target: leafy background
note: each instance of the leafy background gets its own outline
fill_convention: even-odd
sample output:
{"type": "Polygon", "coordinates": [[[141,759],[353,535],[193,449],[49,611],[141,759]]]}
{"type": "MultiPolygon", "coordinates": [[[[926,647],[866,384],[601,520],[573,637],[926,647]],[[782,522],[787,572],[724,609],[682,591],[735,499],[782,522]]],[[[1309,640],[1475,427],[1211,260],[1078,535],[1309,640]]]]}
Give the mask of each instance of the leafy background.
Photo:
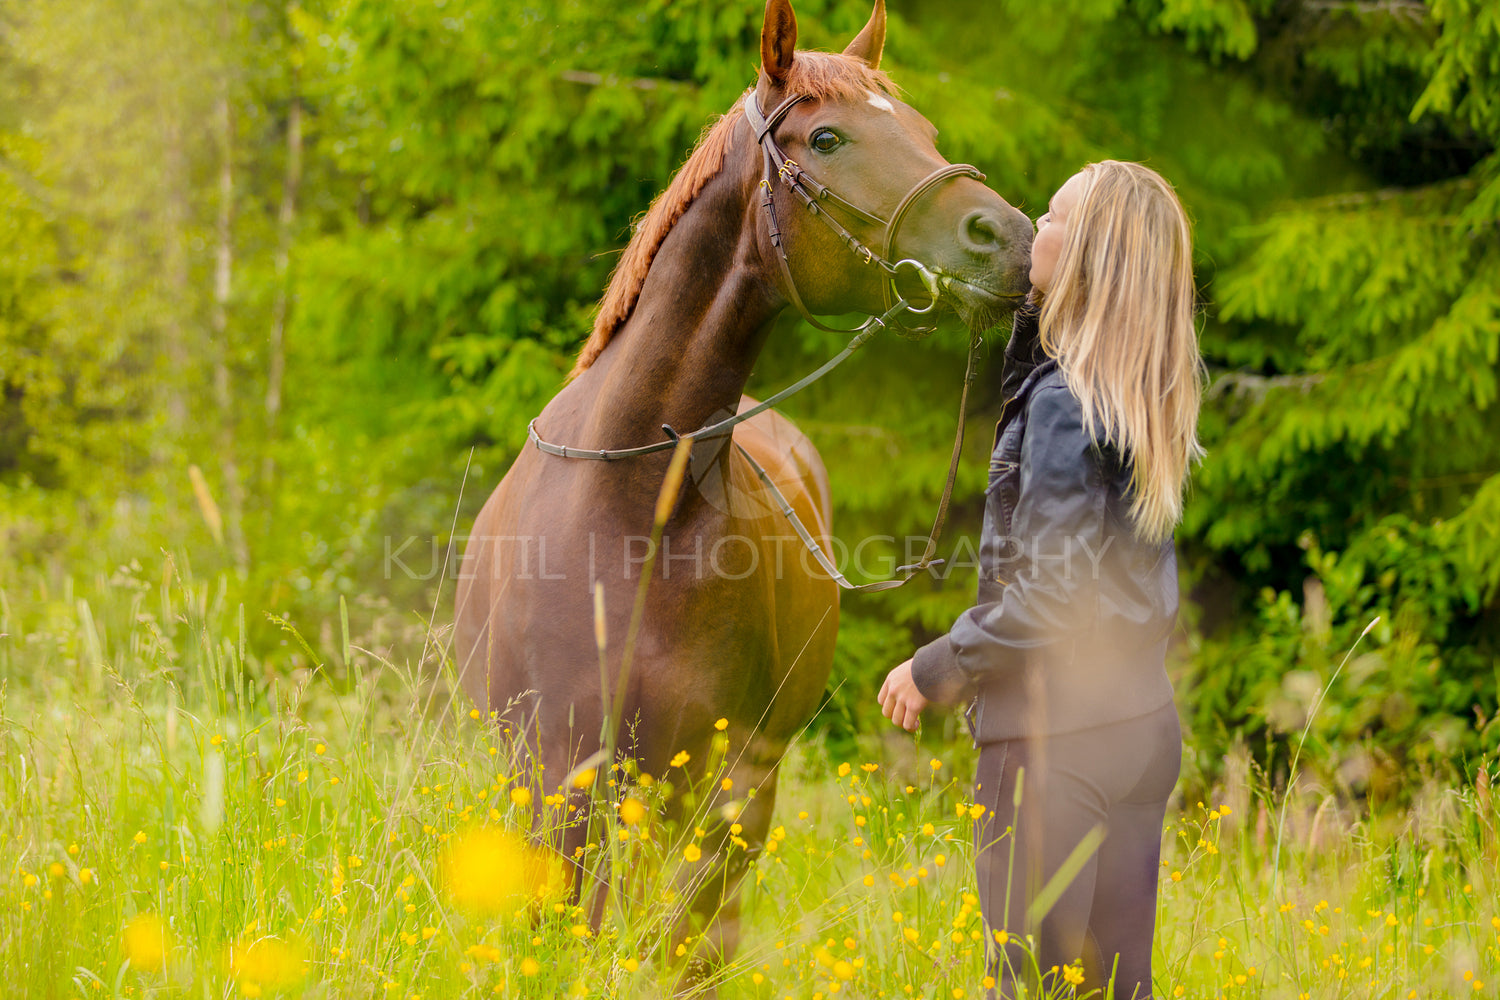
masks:
{"type": "MultiPolygon", "coordinates": [[[[162,0],[146,7],[122,1],[0,0],[0,584],[39,580],[63,593],[69,578],[171,553],[249,609],[247,641],[291,665],[302,655],[277,622],[327,630],[345,596],[355,617],[395,610],[445,623],[440,560],[523,443],[525,423],[559,387],[630,226],[716,115],[754,78],[762,10],[754,3],[647,0],[607,9],[581,2],[162,0]],[[386,554],[409,536],[421,541],[403,557],[425,579],[392,572],[386,554]]],[[[940,130],[943,154],[981,166],[995,190],[1033,214],[1082,163],[1108,156],[1146,161],[1175,181],[1196,222],[1203,348],[1212,376],[1201,423],[1209,457],[1197,472],[1178,544],[1187,601],[1173,667],[1201,773],[1214,775],[1227,748],[1241,743],[1275,776],[1298,732],[1326,779],[1351,795],[1398,799],[1413,773],[1453,774],[1497,739],[1494,607],[1500,575],[1500,457],[1496,379],[1500,329],[1500,5],[1491,0],[1319,2],[1312,0],[1060,0],[1052,2],[893,2],[885,67],[940,130]]],[[[953,329],[923,344],[883,343],[785,407],[819,445],[831,472],[840,538],[923,533],[943,475],[964,339],[953,329]]],[[[839,658],[822,729],[833,742],[874,724],[873,692],[885,670],[948,625],[973,597],[972,573],[846,602],[839,658]]],[[[950,530],[975,536],[1004,333],[992,337],[950,530]]],[[[767,347],[749,391],[772,392],[829,355],[838,342],[787,320],[767,347]]],[[[853,0],[800,0],[801,45],[839,49],[870,13],[853,0]]]]}

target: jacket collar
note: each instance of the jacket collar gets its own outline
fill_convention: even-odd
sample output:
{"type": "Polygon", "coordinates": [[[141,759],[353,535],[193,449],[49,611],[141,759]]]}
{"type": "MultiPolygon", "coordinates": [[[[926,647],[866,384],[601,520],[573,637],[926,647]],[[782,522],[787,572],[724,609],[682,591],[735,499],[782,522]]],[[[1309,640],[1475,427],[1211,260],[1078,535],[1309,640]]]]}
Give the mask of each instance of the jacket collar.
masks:
{"type": "Polygon", "coordinates": [[[1027,375],[1012,398],[1017,399],[1023,398],[1039,380],[1058,368],[1057,358],[1048,356],[1027,375]]]}
{"type": "Polygon", "coordinates": [[[1013,395],[1002,404],[1000,417],[996,425],[993,446],[997,446],[1004,429],[1013,421],[1022,410],[1025,399],[1037,383],[1056,370],[1058,366],[1055,358],[1047,357],[1029,372],[1013,395]]]}

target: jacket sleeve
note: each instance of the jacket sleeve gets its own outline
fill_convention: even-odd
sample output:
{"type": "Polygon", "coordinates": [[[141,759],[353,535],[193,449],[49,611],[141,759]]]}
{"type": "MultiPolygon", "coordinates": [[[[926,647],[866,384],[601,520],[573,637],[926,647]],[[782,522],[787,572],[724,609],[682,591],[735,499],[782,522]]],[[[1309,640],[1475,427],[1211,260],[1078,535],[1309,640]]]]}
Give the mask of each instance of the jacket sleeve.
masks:
{"type": "Polygon", "coordinates": [[[1065,385],[1039,387],[1029,401],[1021,457],[1019,494],[1012,522],[1013,538],[1007,549],[1014,572],[1000,568],[1006,585],[999,601],[976,605],[960,616],[948,634],[919,649],[913,660],[913,678],[919,691],[931,701],[950,704],[967,699],[987,677],[1019,668],[1028,652],[1064,642],[1097,626],[1098,590],[1094,569],[1110,542],[1105,536],[1105,490],[1101,454],[1082,425],[1081,406],[1065,385]]]}

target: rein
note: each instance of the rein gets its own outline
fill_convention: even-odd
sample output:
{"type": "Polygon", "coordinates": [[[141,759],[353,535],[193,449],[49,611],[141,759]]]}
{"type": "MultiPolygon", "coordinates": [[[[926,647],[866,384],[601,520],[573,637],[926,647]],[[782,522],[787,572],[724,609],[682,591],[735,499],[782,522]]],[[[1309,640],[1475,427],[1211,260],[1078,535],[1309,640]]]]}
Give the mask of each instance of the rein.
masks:
{"type": "MultiPolygon", "coordinates": [[[[683,437],[695,441],[716,438],[812,384],[849,358],[882,328],[892,327],[905,312],[922,316],[935,310],[943,290],[944,276],[915,259],[889,260],[901,222],[921,197],[945,180],[965,176],[983,180],[985,175],[969,164],[952,164],[935,170],[914,185],[899,202],[889,221],[860,209],[814,179],[784,154],[771,132],[794,106],[810,98],[806,95],[791,95],[768,116],[762,115],[753,89],[747,94],[742,107],[763,151],[762,204],[768,215],[769,233],[791,301],[808,323],[825,332],[856,334],[845,348],[818,369],[753,407],[685,435],[663,423],[666,440],[627,449],[583,449],[546,442],[537,430],[535,418],[528,423],[528,442],[544,453],[567,459],[617,461],[674,449],[683,437]],[[887,310],[851,330],[826,326],[810,314],[797,291],[775,212],[772,181],[774,175],[787,184],[812,216],[822,220],[863,263],[878,265],[884,273],[881,288],[887,310]],[[884,228],[882,252],[878,255],[822,208],[820,202],[829,202],[865,223],[884,228]],[[918,309],[901,296],[895,281],[905,267],[911,269],[929,293],[930,302],[918,309]]],[[[968,393],[974,379],[981,335],[971,336],[960,403],[957,430],[945,486],[923,556],[917,563],[896,567],[906,576],[862,585],[850,584],[817,542],[764,468],[739,444],[734,445],[778,503],[778,507],[821,566],[841,588],[854,593],[883,591],[901,586],[927,568],[942,565],[945,560],[933,558],[946,519],[962,448],[968,393]]],[[[929,332],[936,327],[902,327],[904,334],[929,332]]]]}

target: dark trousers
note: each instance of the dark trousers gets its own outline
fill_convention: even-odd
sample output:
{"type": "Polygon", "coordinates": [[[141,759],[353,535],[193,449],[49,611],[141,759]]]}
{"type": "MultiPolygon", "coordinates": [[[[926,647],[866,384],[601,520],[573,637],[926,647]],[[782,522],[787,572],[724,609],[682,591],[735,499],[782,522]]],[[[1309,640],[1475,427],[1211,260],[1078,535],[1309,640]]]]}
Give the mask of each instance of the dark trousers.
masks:
{"type": "Polygon", "coordinates": [[[1014,998],[1024,982],[1032,995],[1060,981],[1061,972],[1052,970],[1082,960],[1085,981],[1078,993],[1103,986],[1113,973],[1117,1000],[1141,1000],[1151,996],[1151,961],[1163,821],[1168,800],[1179,775],[1183,742],[1175,706],[1170,704],[1146,716],[1084,731],[983,746],[976,773],[976,802],[987,808],[975,825],[978,892],[989,935],[989,969],[999,997],[1014,998]],[[1028,923],[1028,907],[1094,827],[1101,826],[1104,839],[1038,923],[1028,923]],[[1035,937],[1028,957],[1024,939],[1028,933],[1035,937]],[[1004,945],[996,943],[997,931],[1006,931],[1004,945]]]}

